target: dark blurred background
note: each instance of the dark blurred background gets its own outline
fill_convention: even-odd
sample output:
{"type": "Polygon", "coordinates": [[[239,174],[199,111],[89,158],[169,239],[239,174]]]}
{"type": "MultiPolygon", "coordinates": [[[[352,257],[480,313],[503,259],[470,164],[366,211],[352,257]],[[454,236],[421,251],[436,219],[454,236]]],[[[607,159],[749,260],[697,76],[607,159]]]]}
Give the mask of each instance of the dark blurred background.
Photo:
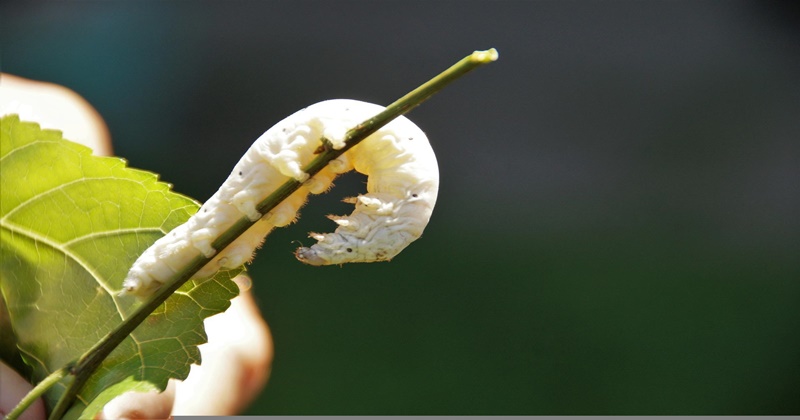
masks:
{"type": "Polygon", "coordinates": [[[313,197],[298,224],[273,232],[251,268],[256,296],[275,337],[276,355],[271,380],[250,414],[800,414],[800,12],[795,3],[770,1],[336,1],[9,2],[1,4],[2,71],[61,84],[79,92],[99,110],[110,126],[116,152],[136,167],[158,172],[179,191],[204,202],[216,189],[251,142],[279,119],[320,100],[343,97],[387,104],[476,49],[498,48],[501,60],[466,76],[409,115],[429,136],[439,159],[442,182],[438,205],[424,236],[391,263],[315,268],[297,263],[290,253],[309,231],[331,231],[335,226],[322,215],[350,211],[340,200],[363,189],[363,177],[347,175],[328,196],[313,197]]]}

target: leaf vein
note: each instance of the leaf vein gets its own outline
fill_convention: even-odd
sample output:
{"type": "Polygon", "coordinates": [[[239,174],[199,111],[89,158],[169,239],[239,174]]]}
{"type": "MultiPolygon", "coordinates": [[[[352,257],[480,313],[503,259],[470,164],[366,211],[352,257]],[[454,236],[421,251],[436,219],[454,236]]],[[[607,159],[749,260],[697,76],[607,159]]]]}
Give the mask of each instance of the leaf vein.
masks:
{"type": "Polygon", "coordinates": [[[36,140],[21,146],[16,146],[11,149],[7,154],[0,156],[0,162],[11,156],[15,153],[26,149],[33,146],[39,146],[43,143],[50,143],[57,144],[61,142],[54,140],[36,140]]]}
{"type": "Polygon", "coordinates": [[[141,227],[137,228],[123,228],[111,230],[90,233],[82,236],[78,236],[62,244],[66,247],[71,246],[86,241],[111,236],[117,236],[121,234],[134,233],[141,233],[156,232],[165,233],[163,229],[154,227],[141,227]]]}
{"type": "MultiPolygon", "coordinates": [[[[63,192],[68,187],[77,184],[91,182],[101,180],[111,180],[119,182],[128,182],[137,183],[139,181],[127,179],[108,176],[109,177],[90,177],[80,178],[60,184],[57,187],[46,190],[32,196],[26,200],[20,203],[5,214],[0,220],[0,224],[4,223],[12,215],[28,206],[32,203],[58,192],[63,192]]],[[[72,199],[70,195],[66,194],[68,198],[72,199]]]]}
{"type": "Polygon", "coordinates": [[[37,244],[44,244],[62,253],[76,262],[89,273],[102,288],[110,295],[119,315],[122,318],[123,311],[119,304],[116,291],[111,289],[111,287],[103,281],[101,276],[91,264],[81,258],[69,249],[45,236],[29,230],[10,222],[6,221],[5,223],[0,224],[0,227],[8,230],[12,233],[26,236],[32,240],[37,244]]]}

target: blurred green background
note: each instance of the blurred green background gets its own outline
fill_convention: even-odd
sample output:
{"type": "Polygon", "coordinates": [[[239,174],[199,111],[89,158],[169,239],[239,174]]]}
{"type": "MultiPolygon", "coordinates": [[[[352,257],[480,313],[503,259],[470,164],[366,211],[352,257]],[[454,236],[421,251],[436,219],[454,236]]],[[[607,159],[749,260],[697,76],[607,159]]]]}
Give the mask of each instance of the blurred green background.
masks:
{"type": "Polygon", "coordinates": [[[255,294],[274,335],[276,355],[270,383],[248,414],[800,414],[800,52],[800,13],[795,3],[772,1],[404,1],[4,2],[0,7],[1,71],[68,86],[88,99],[108,121],[117,153],[136,167],[158,172],[179,191],[203,201],[213,193],[251,142],[278,120],[318,100],[343,97],[387,104],[475,49],[498,48],[500,61],[467,76],[409,115],[428,134],[439,159],[442,181],[438,205],[424,236],[391,263],[318,268],[299,265],[290,253],[309,231],[331,231],[335,226],[322,215],[349,211],[339,200],[363,189],[363,178],[348,176],[327,196],[313,197],[298,224],[273,232],[252,266],[255,294]]]}

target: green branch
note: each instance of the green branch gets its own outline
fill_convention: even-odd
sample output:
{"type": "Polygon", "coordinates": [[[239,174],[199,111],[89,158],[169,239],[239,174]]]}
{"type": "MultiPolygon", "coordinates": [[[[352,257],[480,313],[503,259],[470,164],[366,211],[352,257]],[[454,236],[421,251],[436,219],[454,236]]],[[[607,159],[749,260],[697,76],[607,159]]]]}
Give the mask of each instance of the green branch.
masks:
{"type": "MultiPolygon", "coordinates": [[[[61,368],[61,376],[51,379],[52,375],[35,388],[39,395],[63,378],[67,372],[74,377],[50,415],[50,419],[59,419],[66,413],[82,387],[107,356],[157,308],[198,271],[212,259],[199,255],[188,264],[176,273],[175,277],[159,289],[152,298],[137,308],[135,312],[102,339],[68,368],[61,368]]],[[[311,178],[330,162],[397,117],[408,112],[457,79],[480,66],[495,61],[499,55],[495,49],[485,51],[477,51],[466,57],[435,77],[386,107],[382,112],[350,129],[346,134],[344,147],[338,150],[328,147],[303,169],[311,178]]],[[[289,180],[258,204],[258,212],[265,214],[274,208],[298,189],[303,184],[295,180],[289,180]]],[[[212,244],[214,249],[223,250],[254,224],[246,216],[238,220],[231,228],[221,234],[212,244]]],[[[21,413],[25,408],[21,403],[12,413],[21,413]]],[[[23,402],[29,400],[27,395],[23,402]]]]}

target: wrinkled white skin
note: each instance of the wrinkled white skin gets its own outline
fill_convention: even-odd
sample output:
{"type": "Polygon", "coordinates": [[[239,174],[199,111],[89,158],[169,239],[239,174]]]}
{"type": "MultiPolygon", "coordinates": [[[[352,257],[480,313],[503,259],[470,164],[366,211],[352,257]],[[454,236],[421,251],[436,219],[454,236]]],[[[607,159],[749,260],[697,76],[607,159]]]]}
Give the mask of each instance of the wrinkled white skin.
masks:
{"type": "Polygon", "coordinates": [[[300,261],[313,265],[319,265],[390,260],[411,242],[419,237],[429,220],[438,193],[438,168],[435,156],[424,133],[404,116],[397,118],[332,162],[311,179],[302,170],[314,157],[323,137],[331,141],[334,148],[342,148],[346,131],[384,110],[381,106],[353,100],[339,99],[317,103],[286,118],[264,133],[245,154],[220,188],[188,221],[157,241],[138,258],[124,280],[122,294],[131,294],[141,298],[149,296],[178,270],[200,253],[213,259],[196,274],[196,278],[209,278],[221,268],[236,268],[251,260],[254,252],[272,229],[292,223],[309,193],[319,194],[329,189],[335,177],[354,168],[368,176],[368,193],[357,198],[355,211],[349,216],[331,218],[340,225],[333,234],[310,234],[320,242],[309,248],[300,248],[294,253],[300,261]],[[262,217],[256,209],[257,204],[290,178],[303,182],[303,186],[282,203],[262,217]],[[258,221],[222,252],[218,253],[210,244],[242,216],[258,221]]]}
{"type": "MultiPolygon", "coordinates": [[[[400,117],[353,148],[345,154],[357,171],[368,175],[367,194],[361,195],[355,200],[355,211],[348,216],[330,218],[339,225],[334,233],[321,234],[311,233],[311,237],[319,242],[309,248],[302,247],[297,249],[295,255],[300,261],[313,265],[323,265],[361,262],[388,261],[421,235],[430,218],[437,197],[439,180],[438,167],[435,156],[424,133],[408,119],[400,117]]],[[[378,113],[382,108],[361,103],[358,109],[368,115],[378,113]]]]}

